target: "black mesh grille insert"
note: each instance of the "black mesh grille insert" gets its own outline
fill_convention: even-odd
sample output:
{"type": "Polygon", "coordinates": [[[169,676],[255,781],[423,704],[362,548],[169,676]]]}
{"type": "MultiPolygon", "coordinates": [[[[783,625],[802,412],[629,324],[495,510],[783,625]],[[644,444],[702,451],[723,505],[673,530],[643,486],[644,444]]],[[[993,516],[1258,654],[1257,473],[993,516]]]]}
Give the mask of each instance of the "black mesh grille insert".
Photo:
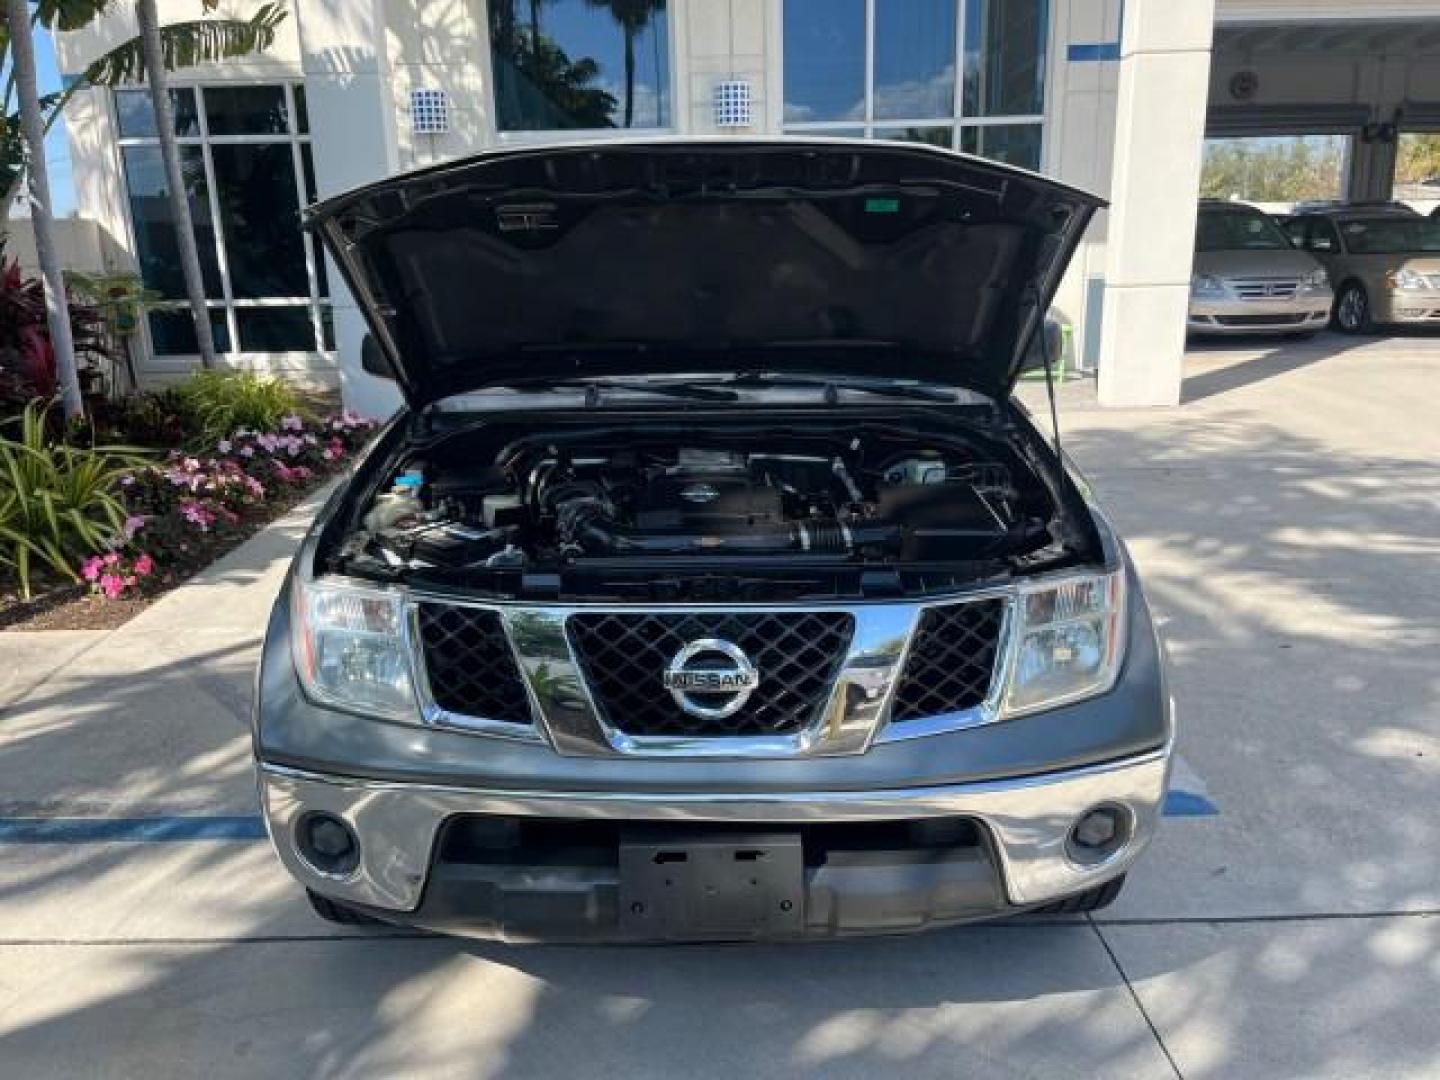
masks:
{"type": "Polygon", "coordinates": [[[428,603],[419,605],[419,630],[433,700],[443,709],[460,715],[521,724],[532,723],[530,708],[517,665],[496,612],[468,607],[428,603]]]}
{"type": "Polygon", "coordinates": [[[928,717],[978,706],[986,699],[996,664],[1005,607],[1004,600],[997,599],[929,608],[922,615],[892,706],[891,721],[896,722],[928,717]]]}
{"type": "Polygon", "coordinates": [[[792,733],[808,724],[827,699],[853,632],[853,616],[842,612],[716,612],[628,613],[578,613],[568,619],[571,639],[592,695],[611,726],[635,736],[750,736],[792,733]],[[662,673],[683,646],[703,637],[726,640],[741,648],[760,674],[760,683],[740,710],[722,719],[701,718],[685,713],[662,684],[662,673]]]}

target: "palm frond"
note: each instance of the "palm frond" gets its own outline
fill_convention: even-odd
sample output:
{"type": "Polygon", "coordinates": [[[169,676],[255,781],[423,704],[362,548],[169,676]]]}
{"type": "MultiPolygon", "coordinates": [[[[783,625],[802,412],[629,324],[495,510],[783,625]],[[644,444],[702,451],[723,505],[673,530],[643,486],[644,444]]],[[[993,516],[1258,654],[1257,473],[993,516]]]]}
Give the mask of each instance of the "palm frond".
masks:
{"type": "Polygon", "coordinates": [[[35,10],[35,20],[47,29],[65,31],[77,30],[92,23],[114,5],[115,0],[38,0],[35,10]]]}
{"type": "MultiPolygon", "coordinates": [[[[166,69],[172,70],[241,57],[266,50],[273,44],[278,28],[289,14],[282,3],[266,3],[248,20],[224,19],[201,19],[162,26],[160,31],[166,69]]],[[[98,58],[87,68],[82,81],[91,85],[113,86],[144,81],[146,73],[141,40],[136,37],[98,58]]]]}

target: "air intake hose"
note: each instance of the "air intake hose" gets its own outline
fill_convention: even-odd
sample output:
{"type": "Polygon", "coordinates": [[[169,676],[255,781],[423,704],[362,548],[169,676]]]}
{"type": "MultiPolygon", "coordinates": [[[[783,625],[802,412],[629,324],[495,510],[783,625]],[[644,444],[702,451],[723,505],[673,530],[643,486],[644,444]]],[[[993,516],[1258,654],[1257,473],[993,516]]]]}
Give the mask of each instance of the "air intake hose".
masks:
{"type": "Polygon", "coordinates": [[[624,526],[611,520],[602,501],[585,499],[568,502],[560,508],[559,533],[564,540],[588,553],[610,555],[767,554],[790,552],[845,555],[860,547],[897,544],[901,536],[900,527],[886,524],[846,525],[833,518],[819,518],[777,525],[749,526],[733,531],[688,532],[684,531],[652,532],[624,526]]]}

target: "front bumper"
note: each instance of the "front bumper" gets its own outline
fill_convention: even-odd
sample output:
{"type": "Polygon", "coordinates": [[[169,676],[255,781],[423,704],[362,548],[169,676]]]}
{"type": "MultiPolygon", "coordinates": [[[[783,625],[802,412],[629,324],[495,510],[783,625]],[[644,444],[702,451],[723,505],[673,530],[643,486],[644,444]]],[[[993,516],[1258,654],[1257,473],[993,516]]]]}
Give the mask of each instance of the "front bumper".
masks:
{"type": "Polygon", "coordinates": [[[1169,747],[1114,762],[1034,776],[940,787],[752,794],[513,791],[345,778],[271,765],[260,766],[261,799],[272,839],[285,866],[305,886],[391,921],[454,933],[522,940],[621,940],[639,937],[620,912],[619,864],[566,865],[563,859],[449,862],[442,852],[446,823],[488,819],[599,822],[639,827],[733,829],[736,835],[800,833],[821,824],[963,820],[974,824],[975,842],[951,849],[860,852],[860,857],[828,860],[804,868],[802,915],[785,936],[812,937],[898,932],[1009,914],[1090,889],[1128,870],[1156,828],[1168,777],[1169,747]],[[319,873],[300,852],[296,825],[314,812],[338,816],[351,827],[361,846],[358,867],[341,877],[319,873]],[[1097,805],[1117,806],[1128,825],[1128,840],[1101,862],[1084,865],[1073,860],[1067,837],[1078,818],[1097,805]]]}
{"type": "Polygon", "coordinates": [[[1408,290],[1390,289],[1373,296],[1372,317],[1376,323],[1398,325],[1431,325],[1440,326],[1440,290],[1408,290]]]}
{"type": "Polygon", "coordinates": [[[1328,291],[1317,292],[1301,291],[1294,298],[1281,300],[1201,300],[1192,298],[1188,308],[1187,328],[1190,333],[1223,335],[1308,332],[1323,328],[1328,322],[1334,296],[1328,291]]]}

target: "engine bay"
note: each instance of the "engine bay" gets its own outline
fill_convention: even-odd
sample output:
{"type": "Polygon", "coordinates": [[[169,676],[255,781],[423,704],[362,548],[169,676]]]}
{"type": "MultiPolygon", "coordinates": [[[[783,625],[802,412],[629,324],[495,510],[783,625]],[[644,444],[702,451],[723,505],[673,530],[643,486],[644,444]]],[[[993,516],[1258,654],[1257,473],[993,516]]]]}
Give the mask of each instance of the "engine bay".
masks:
{"type": "Polygon", "coordinates": [[[840,433],[833,422],[796,421],[760,426],[751,418],[723,423],[568,423],[526,432],[509,420],[455,432],[397,456],[337,552],[345,572],[356,575],[459,583],[493,592],[533,591],[539,580],[553,593],[590,597],[696,597],[698,580],[750,580],[787,578],[786,596],[856,591],[839,584],[844,571],[996,573],[1028,560],[1060,556],[1056,502],[1016,446],[987,434],[866,422],[840,433]]]}

